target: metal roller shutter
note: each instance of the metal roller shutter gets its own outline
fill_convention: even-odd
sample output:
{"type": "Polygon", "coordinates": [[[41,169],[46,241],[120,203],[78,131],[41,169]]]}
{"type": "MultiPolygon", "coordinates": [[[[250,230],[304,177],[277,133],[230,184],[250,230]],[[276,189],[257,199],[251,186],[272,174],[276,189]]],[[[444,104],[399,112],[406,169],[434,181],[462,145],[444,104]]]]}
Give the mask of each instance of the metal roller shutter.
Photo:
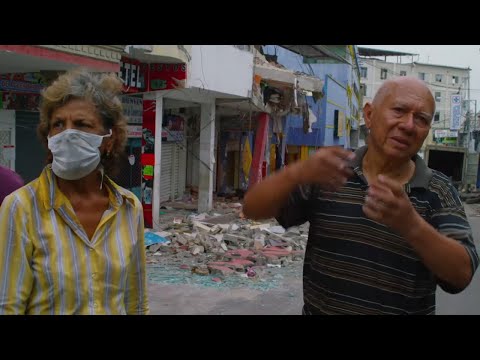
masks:
{"type": "Polygon", "coordinates": [[[162,202],[170,200],[171,192],[172,167],[173,161],[173,153],[175,145],[174,143],[162,143],[161,158],[161,168],[160,191],[160,201],[162,202]]]}

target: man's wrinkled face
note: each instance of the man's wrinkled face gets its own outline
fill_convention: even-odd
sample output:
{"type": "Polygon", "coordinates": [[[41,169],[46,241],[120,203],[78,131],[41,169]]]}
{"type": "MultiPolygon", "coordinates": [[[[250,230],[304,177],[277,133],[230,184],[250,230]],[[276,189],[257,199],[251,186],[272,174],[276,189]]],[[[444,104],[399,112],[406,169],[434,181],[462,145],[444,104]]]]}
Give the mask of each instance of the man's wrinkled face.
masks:
{"type": "Polygon", "coordinates": [[[429,89],[421,83],[413,81],[404,81],[400,83],[391,82],[385,90],[374,99],[373,103],[367,103],[364,108],[364,112],[366,124],[370,131],[369,145],[386,156],[393,159],[407,159],[415,155],[421,147],[430,129],[435,109],[435,104],[429,89]]]}

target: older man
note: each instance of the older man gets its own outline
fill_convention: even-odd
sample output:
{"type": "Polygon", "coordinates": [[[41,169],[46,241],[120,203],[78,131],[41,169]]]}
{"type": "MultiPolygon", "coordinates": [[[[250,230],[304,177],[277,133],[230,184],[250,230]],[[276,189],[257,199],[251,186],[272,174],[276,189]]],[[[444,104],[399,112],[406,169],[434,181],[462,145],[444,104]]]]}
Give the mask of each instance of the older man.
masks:
{"type": "Polygon", "coordinates": [[[244,210],[246,216],[256,219],[274,217],[286,228],[310,221],[310,229],[304,264],[304,314],[435,314],[435,292],[437,284],[450,293],[460,292],[470,283],[479,261],[472,238],[472,233],[457,191],[446,176],[434,170],[429,169],[417,153],[428,134],[435,111],[435,102],[427,85],[416,78],[401,77],[384,82],[372,102],[365,105],[364,114],[366,125],[370,132],[367,145],[353,153],[334,147],[324,147],[306,161],[296,163],[273,175],[251,189],[246,195],[244,210]]]}

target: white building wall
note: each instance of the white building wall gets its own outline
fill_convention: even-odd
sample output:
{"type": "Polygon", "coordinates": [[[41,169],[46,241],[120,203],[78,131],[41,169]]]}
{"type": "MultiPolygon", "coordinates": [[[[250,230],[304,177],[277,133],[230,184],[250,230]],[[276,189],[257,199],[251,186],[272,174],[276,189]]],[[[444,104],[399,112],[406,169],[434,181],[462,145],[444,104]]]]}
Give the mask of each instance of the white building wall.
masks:
{"type": "Polygon", "coordinates": [[[232,45],[192,45],[191,52],[192,57],[187,70],[187,87],[193,87],[208,90],[244,97],[250,97],[252,88],[253,74],[253,52],[242,50],[232,45]]]}

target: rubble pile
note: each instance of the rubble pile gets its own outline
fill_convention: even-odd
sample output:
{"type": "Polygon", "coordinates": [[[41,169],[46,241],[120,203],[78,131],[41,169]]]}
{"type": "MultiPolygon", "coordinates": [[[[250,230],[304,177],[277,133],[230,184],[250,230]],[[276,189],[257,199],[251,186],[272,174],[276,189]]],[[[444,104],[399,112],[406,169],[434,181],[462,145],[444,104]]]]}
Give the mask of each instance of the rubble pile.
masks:
{"type": "Polygon", "coordinates": [[[193,274],[204,276],[209,275],[216,277],[211,280],[216,281],[231,275],[239,275],[246,278],[255,278],[266,268],[277,268],[286,267],[293,262],[302,261],[304,254],[308,232],[308,224],[286,230],[277,224],[275,220],[264,223],[259,223],[243,218],[240,203],[217,203],[215,209],[211,213],[195,214],[189,214],[184,210],[165,211],[160,232],[155,233],[162,240],[147,247],[147,263],[157,263],[168,258],[184,270],[189,270],[193,274]]]}

